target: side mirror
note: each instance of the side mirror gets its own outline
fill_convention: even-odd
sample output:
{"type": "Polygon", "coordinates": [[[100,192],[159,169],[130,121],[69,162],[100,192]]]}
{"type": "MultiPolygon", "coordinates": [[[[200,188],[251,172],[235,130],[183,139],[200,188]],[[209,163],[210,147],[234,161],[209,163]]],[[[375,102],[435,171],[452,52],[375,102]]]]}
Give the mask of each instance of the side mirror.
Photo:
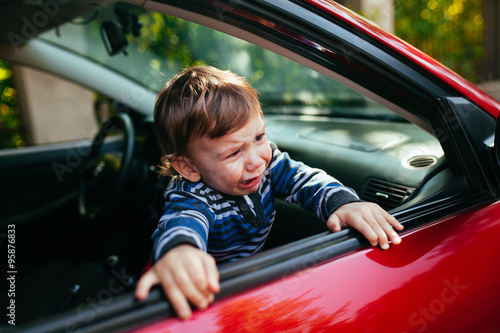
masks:
{"type": "Polygon", "coordinates": [[[117,53],[122,52],[127,55],[125,49],[128,44],[126,37],[122,30],[115,22],[109,21],[104,21],[101,25],[101,36],[105,45],[107,51],[110,56],[116,55],[117,53]]]}

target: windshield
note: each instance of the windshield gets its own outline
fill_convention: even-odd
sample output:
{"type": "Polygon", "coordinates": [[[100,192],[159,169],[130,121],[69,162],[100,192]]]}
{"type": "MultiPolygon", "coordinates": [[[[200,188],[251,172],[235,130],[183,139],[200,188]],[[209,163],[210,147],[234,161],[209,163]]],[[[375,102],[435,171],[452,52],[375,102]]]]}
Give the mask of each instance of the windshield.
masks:
{"type": "Polygon", "coordinates": [[[117,6],[112,6],[72,21],[40,36],[47,41],[72,50],[120,73],[156,92],[169,79],[183,68],[194,65],[208,64],[224,69],[229,69],[245,77],[258,91],[263,110],[267,114],[283,114],[312,115],[392,119],[402,119],[389,110],[347,87],[310,69],[269,51],[226,34],[180,19],[121,4],[117,6]],[[126,33],[127,45],[123,52],[110,56],[107,51],[101,35],[101,26],[105,21],[120,22],[120,18],[125,19],[119,27],[128,27],[126,33]]]}

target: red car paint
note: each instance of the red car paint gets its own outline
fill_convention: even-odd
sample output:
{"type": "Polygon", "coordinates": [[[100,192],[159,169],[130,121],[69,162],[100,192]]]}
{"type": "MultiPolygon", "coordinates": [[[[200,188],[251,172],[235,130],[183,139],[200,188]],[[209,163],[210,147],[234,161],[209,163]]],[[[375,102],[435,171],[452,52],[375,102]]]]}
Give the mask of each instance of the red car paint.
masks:
{"type": "MultiPolygon", "coordinates": [[[[498,249],[498,241],[500,234],[500,206],[497,202],[454,215],[402,232],[403,242],[387,251],[372,247],[366,247],[291,274],[283,272],[282,277],[262,285],[218,300],[206,310],[195,312],[193,318],[186,321],[170,318],[138,323],[130,332],[320,332],[326,331],[343,332],[498,332],[500,327],[500,300],[500,264],[498,249]]],[[[340,19],[398,52],[409,61],[421,67],[423,71],[435,76],[436,80],[455,89],[495,117],[499,115],[500,104],[458,75],[415,48],[339,5],[325,0],[307,0],[311,5],[340,19]]],[[[245,16],[266,25],[272,24],[256,16],[245,16]]],[[[292,37],[304,43],[313,43],[296,33],[292,37]]],[[[220,4],[224,10],[235,10],[238,1],[234,1],[235,7],[220,4]]],[[[319,50],[334,56],[331,51],[314,44],[319,50]]],[[[273,29],[278,30],[283,28],[273,25],[273,29]]]]}
{"type": "Polygon", "coordinates": [[[500,317],[495,315],[499,308],[499,301],[495,295],[500,294],[500,265],[492,264],[498,261],[498,253],[492,252],[500,234],[500,204],[496,203],[472,212],[465,213],[422,226],[402,234],[403,242],[387,251],[372,247],[361,250],[323,264],[283,278],[263,286],[217,302],[206,310],[196,312],[190,320],[168,319],[131,332],[137,333],[156,332],[324,332],[486,332],[489,327],[500,327],[500,317]],[[463,265],[468,265],[472,269],[464,270],[463,265]]]}
{"type": "MultiPolygon", "coordinates": [[[[206,310],[195,312],[190,320],[184,321],[174,318],[166,319],[132,331],[136,333],[157,332],[351,332],[491,332],[492,327],[500,327],[500,316],[496,316],[500,307],[500,302],[497,297],[500,293],[500,264],[495,246],[500,235],[500,204],[496,203],[484,207],[436,221],[402,233],[403,243],[385,252],[372,246],[291,275],[284,273],[282,278],[267,284],[218,301],[206,310]]],[[[457,74],[414,47],[335,3],[324,0],[307,0],[313,5],[325,12],[337,17],[403,55],[477,104],[494,117],[499,117],[500,103],[457,74]]],[[[225,6],[225,10],[235,9],[225,6]]]]}

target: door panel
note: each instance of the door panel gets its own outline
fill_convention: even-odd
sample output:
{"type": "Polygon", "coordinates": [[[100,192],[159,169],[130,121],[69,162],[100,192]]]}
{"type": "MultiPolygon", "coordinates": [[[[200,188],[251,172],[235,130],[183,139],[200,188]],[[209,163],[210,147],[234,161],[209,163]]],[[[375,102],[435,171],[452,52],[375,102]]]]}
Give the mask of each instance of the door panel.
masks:
{"type": "Polygon", "coordinates": [[[20,149],[8,149],[0,151],[0,195],[3,199],[0,202],[2,214],[0,218],[0,223],[5,224],[13,222],[19,222],[48,214],[66,204],[76,197],[78,185],[78,169],[81,165],[83,158],[88,151],[91,144],[90,140],[31,147],[20,149]]]}

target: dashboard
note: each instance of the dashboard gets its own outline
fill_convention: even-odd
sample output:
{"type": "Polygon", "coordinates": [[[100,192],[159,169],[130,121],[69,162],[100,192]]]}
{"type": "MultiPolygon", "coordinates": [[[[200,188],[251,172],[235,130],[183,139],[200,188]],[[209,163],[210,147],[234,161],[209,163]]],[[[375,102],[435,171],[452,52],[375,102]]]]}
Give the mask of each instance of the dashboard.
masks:
{"type": "Polygon", "coordinates": [[[310,166],[322,169],[356,191],[362,199],[376,202],[384,208],[389,210],[402,204],[420,183],[429,171],[443,159],[444,153],[438,140],[429,133],[406,121],[389,121],[383,120],[298,116],[268,115],[266,119],[266,129],[269,139],[277,144],[280,150],[288,152],[292,158],[303,162],[310,166]]]}

